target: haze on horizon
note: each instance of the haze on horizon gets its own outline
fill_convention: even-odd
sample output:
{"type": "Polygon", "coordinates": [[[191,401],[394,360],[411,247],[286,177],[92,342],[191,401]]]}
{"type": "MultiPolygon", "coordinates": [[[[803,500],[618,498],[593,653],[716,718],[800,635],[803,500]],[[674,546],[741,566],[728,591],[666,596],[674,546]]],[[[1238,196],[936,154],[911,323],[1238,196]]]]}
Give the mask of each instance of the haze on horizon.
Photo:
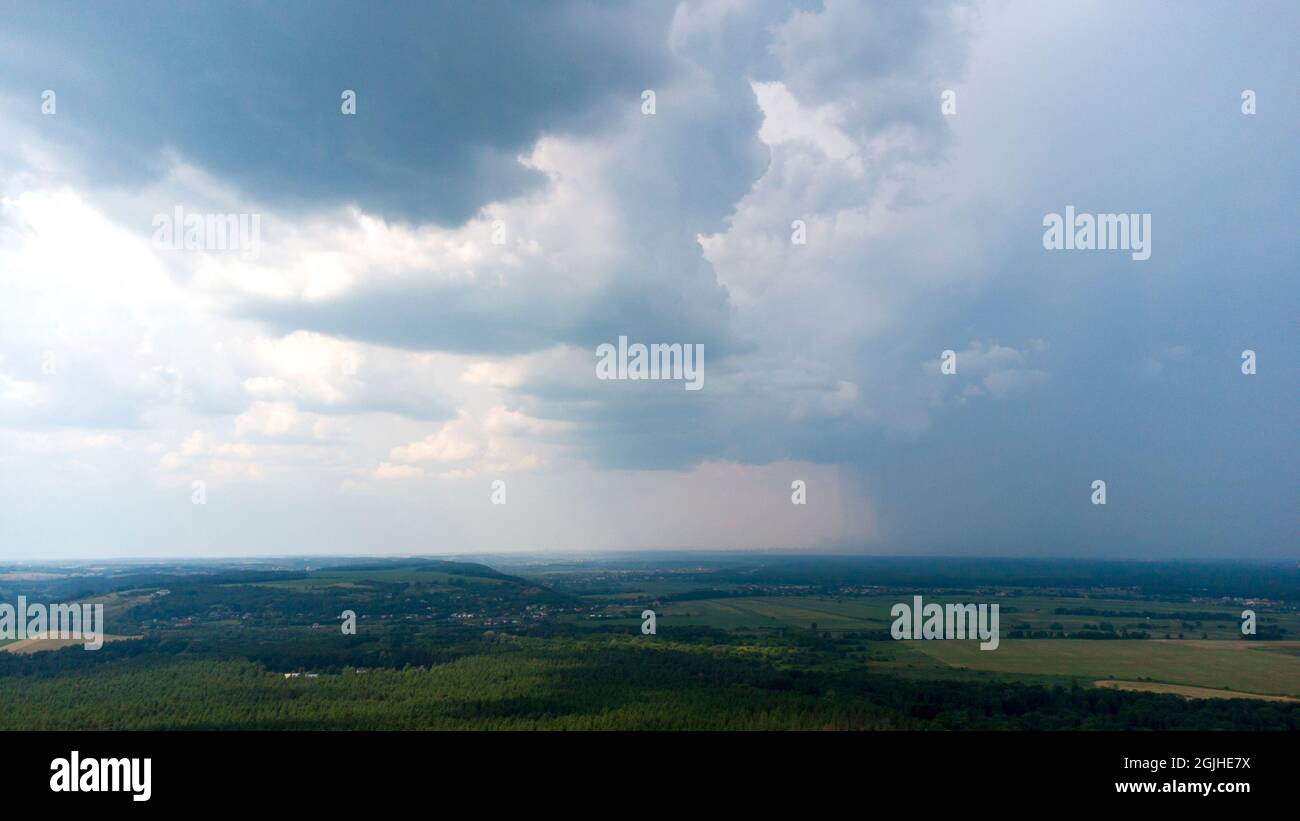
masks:
{"type": "Polygon", "coordinates": [[[939,2],[575,2],[358,7],[347,3],[96,6],[56,2],[7,6],[0,18],[0,562],[90,558],[778,549],[852,553],[1155,559],[1298,559],[1297,160],[1300,9],[1293,4],[939,2]],[[1150,214],[1152,253],[1044,250],[1043,218],[1071,206],[1082,212],[1150,214]],[[597,346],[619,340],[704,346],[704,384],[596,379],[597,346]],[[257,215],[257,253],[159,247],[156,219],[184,213],[257,215]],[[956,351],[957,374],[940,373],[942,351],[956,351]],[[1091,504],[1093,481],[1106,481],[1106,505],[1091,504]],[[791,504],[793,481],[806,483],[807,505],[791,504]],[[1257,373],[1241,373],[1245,349],[1257,352],[1257,373]],[[340,111],[344,91],[355,91],[356,114],[340,111]],[[1257,113],[1242,113],[1244,89],[1254,91],[1257,113]]]}

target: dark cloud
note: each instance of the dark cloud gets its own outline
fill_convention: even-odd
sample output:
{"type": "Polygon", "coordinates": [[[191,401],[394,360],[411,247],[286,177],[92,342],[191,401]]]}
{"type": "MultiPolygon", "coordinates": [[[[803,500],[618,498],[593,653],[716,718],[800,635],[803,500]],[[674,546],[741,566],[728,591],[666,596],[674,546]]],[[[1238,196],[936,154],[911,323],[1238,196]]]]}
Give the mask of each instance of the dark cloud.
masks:
{"type": "Polygon", "coordinates": [[[158,174],[160,153],[166,146],[260,201],[299,209],[353,202],[369,212],[402,220],[460,223],[487,201],[514,196],[542,180],[515,160],[541,133],[593,128],[603,110],[635,105],[641,89],[657,85],[671,68],[663,45],[673,9],[668,3],[486,2],[373,4],[342,2],[234,3],[135,3],[128,8],[60,2],[7,7],[0,61],[0,89],[33,102],[27,116],[49,136],[77,144],[87,174],[99,183],[134,184],[158,174]],[[40,118],[40,92],[48,88],[58,93],[58,118],[40,118]],[[358,93],[357,116],[339,113],[344,88],[358,93]]]}

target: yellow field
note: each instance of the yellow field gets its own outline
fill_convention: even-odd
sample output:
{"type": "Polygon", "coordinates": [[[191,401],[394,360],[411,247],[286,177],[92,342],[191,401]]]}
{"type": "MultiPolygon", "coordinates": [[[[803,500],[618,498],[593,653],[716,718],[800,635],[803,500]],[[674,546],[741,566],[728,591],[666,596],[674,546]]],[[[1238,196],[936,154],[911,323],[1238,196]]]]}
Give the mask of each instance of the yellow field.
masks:
{"type": "Polygon", "coordinates": [[[1211,698],[1215,699],[1246,698],[1269,701],[1300,703],[1300,699],[1284,696],[1268,695],[1229,691],[1183,685],[1157,683],[1153,682],[1127,681],[1105,679],[1094,682],[1095,686],[1112,689],[1173,694],[1189,698],[1211,698]]]}
{"type": "MultiPolygon", "coordinates": [[[[30,654],[45,651],[55,650],[71,646],[84,646],[85,639],[41,639],[27,638],[0,645],[0,652],[5,652],[21,654],[30,654]]],[[[104,635],[104,642],[118,641],[141,638],[141,636],[104,635]]]]}

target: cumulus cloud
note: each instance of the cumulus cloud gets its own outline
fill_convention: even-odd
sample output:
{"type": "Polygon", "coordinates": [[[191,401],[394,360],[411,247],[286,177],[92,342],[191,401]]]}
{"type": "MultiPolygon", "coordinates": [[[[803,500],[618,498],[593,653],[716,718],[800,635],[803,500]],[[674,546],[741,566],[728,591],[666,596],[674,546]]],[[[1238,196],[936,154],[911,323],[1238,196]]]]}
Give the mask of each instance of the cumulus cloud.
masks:
{"type": "MultiPolygon", "coordinates": [[[[396,548],[794,547],[1076,552],[1121,535],[1168,547],[1174,538],[1133,523],[1102,533],[1063,499],[1100,469],[1145,473],[1149,489],[1183,482],[1230,418],[1273,432],[1296,369],[1272,368],[1288,337],[1295,232],[1267,230],[1293,198],[1295,113],[1275,108],[1246,125],[1230,104],[1227,75],[1278,100],[1290,11],[1264,10],[1235,33],[1203,26],[1205,11],[952,2],[887,3],[702,0],[609,4],[577,1],[453,7],[152,9],[133,19],[63,6],[14,10],[5,31],[25,48],[0,48],[0,228],[0,492],[29,501],[6,526],[37,541],[56,504],[130,510],[107,546],[163,549],[197,529],[148,527],[195,480],[213,483],[210,506],[232,505],[223,547],[298,538],[309,525],[321,548],[358,550],[357,532],[396,548]],[[1099,210],[1155,211],[1159,246],[1139,275],[1113,258],[1042,255],[1041,214],[1085,201],[1099,210]],[[678,382],[595,379],[595,347],[623,336],[634,342],[703,345],[706,390],[685,392],[678,382]],[[258,216],[257,253],[161,248],[152,241],[154,220],[175,210],[258,216]],[[1263,351],[1251,401],[1207,376],[1250,345],[1263,351]],[[1159,470],[1132,456],[1138,432],[1174,464],[1159,470]],[[489,480],[509,480],[511,504],[486,508],[489,480]],[[57,89],[58,115],[41,115],[31,89],[57,89]],[[1163,423],[1173,404],[1195,408],[1184,433],[1163,423]],[[793,479],[809,481],[808,510],[787,504],[793,479]],[[358,115],[339,113],[339,92],[357,90],[358,115]],[[938,373],[942,350],[958,352],[956,376],[938,373]],[[1245,155],[1258,160],[1249,173],[1217,175],[1245,155]],[[1250,289],[1226,283],[1222,270],[1250,271],[1250,289]],[[938,101],[954,89],[959,113],[945,118],[938,101]],[[1209,190],[1233,215],[1202,207],[1209,190]],[[645,89],[655,91],[655,113],[641,112],[645,89]]],[[[1258,452],[1255,541],[1277,541],[1288,510],[1284,468],[1258,452]]],[[[1150,490],[1167,509],[1204,517],[1213,489],[1208,481],[1186,496],[1150,490]]]]}
{"type": "MultiPolygon", "coordinates": [[[[1033,340],[1022,349],[974,340],[963,350],[955,352],[955,373],[946,375],[953,378],[940,380],[941,385],[952,381],[956,386],[947,393],[957,393],[959,402],[974,397],[987,396],[1002,398],[1024,391],[1046,379],[1048,375],[1046,371],[1029,366],[1030,361],[1043,359],[1049,348],[1044,340],[1033,340]]],[[[940,360],[936,359],[926,363],[923,368],[927,374],[941,373],[940,360]]]]}

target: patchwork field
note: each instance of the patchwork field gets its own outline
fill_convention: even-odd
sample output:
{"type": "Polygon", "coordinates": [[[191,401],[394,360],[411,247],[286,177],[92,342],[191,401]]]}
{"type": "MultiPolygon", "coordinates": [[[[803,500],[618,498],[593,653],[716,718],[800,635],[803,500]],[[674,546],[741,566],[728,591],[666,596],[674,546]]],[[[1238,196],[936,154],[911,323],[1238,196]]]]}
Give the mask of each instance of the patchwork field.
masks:
{"type": "MultiPolygon", "coordinates": [[[[875,641],[875,667],[913,676],[946,678],[988,674],[1037,682],[1072,679],[1125,681],[1134,687],[1176,686],[1191,689],[1180,693],[1191,697],[1202,691],[1223,697],[1225,688],[1232,693],[1300,697],[1300,641],[1247,642],[1240,639],[1239,606],[1041,596],[1001,599],[1001,645],[997,651],[980,651],[976,642],[920,641],[890,646],[875,641]],[[1140,631],[1153,637],[1149,640],[1010,639],[1005,637],[1014,630],[1067,632],[1099,629],[1102,624],[1131,632],[1140,631]]],[[[756,632],[815,628],[832,636],[889,629],[891,607],[906,597],[891,595],[855,598],[809,597],[743,597],[666,603],[661,610],[660,625],[688,624],[756,632]]],[[[1261,622],[1284,626],[1290,636],[1300,632],[1295,613],[1261,611],[1261,622]]],[[[961,601],[960,597],[926,596],[926,602],[961,601]]]]}
{"type": "Polygon", "coordinates": [[[1240,693],[1236,691],[1221,690],[1183,685],[1166,684],[1150,682],[1140,682],[1105,679],[1094,682],[1097,687],[1130,691],[1161,693],[1177,695],[1189,698],[1200,698],[1221,699],[1246,697],[1251,699],[1277,702],[1300,703],[1300,699],[1284,696],[1240,693]]]}
{"type": "MultiPolygon", "coordinates": [[[[1239,639],[1241,606],[1048,596],[1014,596],[999,598],[1001,635],[1017,630],[1068,632],[1095,630],[1105,624],[1118,630],[1146,632],[1151,638],[1239,639]],[[1094,611],[1088,613],[1060,611],[1094,611]]],[[[808,628],[815,621],[819,631],[839,632],[883,629],[891,625],[890,608],[901,601],[910,602],[910,595],[890,595],[844,598],[824,596],[792,597],[740,597],[664,603],[660,617],[684,624],[697,624],[726,629],[787,627],[808,628]]],[[[1300,635],[1300,614],[1258,609],[1260,625],[1275,625],[1286,629],[1289,636],[1300,635]]],[[[973,601],[972,597],[927,595],[924,601],[939,603],[973,601]]]]}
{"type": "Polygon", "coordinates": [[[483,585],[497,585],[505,583],[499,579],[484,577],[469,577],[437,571],[407,570],[366,570],[362,571],[319,571],[308,577],[273,581],[255,582],[251,586],[309,591],[331,588],[354,588],[362,586],[369,582],[390,583],[418,583],[451,587],[453,579],[483,585]]]}
{"type": "Polygon", "coordinates": [[[1290,653],[1300,642],[1177,641],[1004,640],[996,651],[980,651],[976,642],[946,641],[913,641],[910,646],[954,668],[1034,675],[1051,674],[1093,680],[1112,678],[1127,681],[1140,680],[1268,695],[1300,696],[1300,657],[1290,653]]]}

